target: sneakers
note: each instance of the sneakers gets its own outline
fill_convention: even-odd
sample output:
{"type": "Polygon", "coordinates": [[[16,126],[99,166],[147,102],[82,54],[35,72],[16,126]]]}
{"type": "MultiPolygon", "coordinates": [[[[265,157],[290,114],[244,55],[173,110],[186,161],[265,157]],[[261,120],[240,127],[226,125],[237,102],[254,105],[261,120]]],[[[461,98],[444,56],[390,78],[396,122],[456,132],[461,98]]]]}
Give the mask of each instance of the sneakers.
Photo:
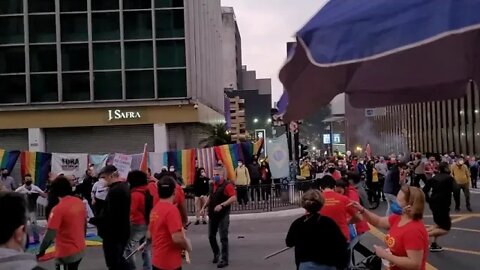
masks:
{"type": "Polygon", "coordinates": [[[460,207],[455,207],[455,211],[458,212],[460,211],[460,207]]]}
{"type": "Polygon", "coordinates": [[[207,225],[207,221],[205,219],[202,223],[203,225],[207,225]]]}
{"type": "Polygon", "coordinates": [[[473,211],[471,207],[469,206],[466,207],[469,212],[472,212],[473,211]]]}
{"type": "Polygon", "coordinates": [[[195,225],[199,225],[200,223],[200,221],[198,220],[193,224],[195,225]]]}
{"type": "Polygon", "coordinates": [[[433,252],[439,252],[443,251],[443,248],[440,246],[435,242],[433,242],[430,246],[430,251],[433,252]]]}
{"type": "Polygon", "coordinates": [[[224,261],[221,261],[217,266],[217,268],[224,268],[228,266],[229,265],[228,262],[224,261]]]}
{"type": "Polygon", "coordinates": [[[217,264],[219,261],[219,255],[214,255],[214,257],[212,261],[213,264],[217,264]]]}

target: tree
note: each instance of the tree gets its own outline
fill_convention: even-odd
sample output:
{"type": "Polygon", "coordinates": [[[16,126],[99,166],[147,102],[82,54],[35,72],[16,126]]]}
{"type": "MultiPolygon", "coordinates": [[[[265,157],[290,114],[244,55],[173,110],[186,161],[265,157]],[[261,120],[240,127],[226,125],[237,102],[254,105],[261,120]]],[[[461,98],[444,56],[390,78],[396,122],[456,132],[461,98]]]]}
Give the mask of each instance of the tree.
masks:
{"type": "Polygon", "coordinates": [[[213,124],[215,125],[208,124],[204,124],[202,127],[201,134],[205,136],[206,137],[199,142],[202,147],[209,147],[222,145],[231,143],[231,137],[228,132],[226,125],[226,124],[222,123],[220,124],[213,124]]]}

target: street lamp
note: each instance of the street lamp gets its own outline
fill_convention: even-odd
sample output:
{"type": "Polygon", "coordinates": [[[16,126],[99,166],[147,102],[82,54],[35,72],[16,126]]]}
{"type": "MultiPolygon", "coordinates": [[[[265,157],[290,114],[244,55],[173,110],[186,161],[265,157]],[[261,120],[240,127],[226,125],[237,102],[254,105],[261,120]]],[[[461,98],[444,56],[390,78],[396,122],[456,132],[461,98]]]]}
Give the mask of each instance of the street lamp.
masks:
{"type": "Polygon", "coordinates": [[[272,120],[270,117],[267,121],[268,125],[269,124],[273,121],[272,120]]]}
{"type": "Polygon", "coordinates": [[[253,122],[256,123],[258,123],[259,119],[258,118],[254,118],[253,122]]]}

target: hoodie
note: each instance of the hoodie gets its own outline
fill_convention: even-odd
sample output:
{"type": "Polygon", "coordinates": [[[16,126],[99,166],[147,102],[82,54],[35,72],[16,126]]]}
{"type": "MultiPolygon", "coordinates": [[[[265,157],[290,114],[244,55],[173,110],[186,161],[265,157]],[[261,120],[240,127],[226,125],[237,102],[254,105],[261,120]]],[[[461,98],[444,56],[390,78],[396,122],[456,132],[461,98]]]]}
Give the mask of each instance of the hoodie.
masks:
{"type": "Polygon", "coordinates": [[[5,248],[0,248],[0,269],[17,270],[30,270],[34,269],[39,270],[44,269],[39,267],[38,268],[38,264],[36,260],[36,257],[30,254],[11,249],[5,248]]]}

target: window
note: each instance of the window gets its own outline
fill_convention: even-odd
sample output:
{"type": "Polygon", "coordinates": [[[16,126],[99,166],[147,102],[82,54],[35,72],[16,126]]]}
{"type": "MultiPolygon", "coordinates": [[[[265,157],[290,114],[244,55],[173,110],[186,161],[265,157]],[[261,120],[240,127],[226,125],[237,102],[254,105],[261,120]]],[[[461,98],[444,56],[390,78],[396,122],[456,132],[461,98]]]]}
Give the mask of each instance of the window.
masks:
{"type": "Polygon", "coordinates": [[[94,100],[118,100],[122,99],[122,76],[121,72],[94,72],[94,100]]]}
{"type": "Polygon", "coordinates": [[[94,68],[95,70],[116,69],[121,69],[121,56],[120,43],[99,43],[97,44],[93,44],[93,48],[94,68]]]}
{"type": "Polygon", "coordinates": [[[187,93],[186,88],[187,90],[186,81],[186,69],[179,69],[175,70],[157,70],[158,86],[158,98],[181,97],[186,97],[187,93]]]}
{"type": "Polygon", "coordinates": [[[184,0],[155,0],[155,7],[158,8],[179,7],[183,7],[184,5],[184,0]]]}
{"type": "Polygon", "coordinates": [[[184,10],[183,9],[179,10],[156,10],[156,37],[158,38],[185,37],[184,28],[184,10]]]}
{"type": "Polygon", "coordinates": [[[127,99],[139,99],[154,98],[154,77],[153,71],[126,71],[126,89],[127,99]]]}
{"type": "Polygon", "coordinates": [[[28,8],[30,13],[41,12],[55,12],[55,1],[53,0],[32,0],[28,1],[28,8]]]}
{"type": "MultiPolygon", "coordinates": [[[[25,72],[25,50],[23,46],[19,46],[17,47],[0,47],[0,73],[21,73],[25,72]]],[[[1,90],[1,84],[0,87],[1,90]]]]}
{"type": "Polygon", "coordinates": [[[87,11],[87,1],[85,0],[61,0],[60,2],[60,6],[61,12],[80,11],[87,11]]]}
{"type": "Polygon", "coordinates": [[[52,42],[56,41],[55,16],[56,15],[34,15],[29,17],[29,27],[30,43],[52,42]]]}
{"type": "Polygon", "coordinates": [[[26,103],[26,90],[25,75],[10,75],[6,76],[0,76],[0,93],[2,93],[0,96],[0,103],[26,103]]]}
{"type": "Polygon", "coordinates": [[[87,14],[61,14],[61,39],[63,42],[67,41],[87,41],[88,39],[87,18],[87,14]]]}
{"type": "MultiPolygon", "coordinates": [[[[117,0],[91,0],[92,10],[118,10],[119,8],[119,1],[117,0]]],[[[72,0],[74,1],[76,0],[72,0]]]]}
{"type": "Polygon", "coordinates": [[[73,74],[64,74],[62,79],[63,83],[63,101],[86,101],[90,100],[89,73],[75,73],[73,74]]]}
{"type": "Polygon", "coordinates": [[[30,76],[31,86],[31,102],[58,102],[58,87],[57,74],[33,74],[30,76]]]}
{"type": "Polygon", "coordinates": [[[151,12],[147,11],[148,12],[125,12],[124,15],[125,39],[143,39],[152,38],[152,25],[151,12]]]}
{"type": "Polygon", "coordinates": [[[23,13],[23,1],[15,0],[0,0],[0,14],[19,14],[23,13]]]}
{"type": "Polygon", "coordinates": [[[57,64],[56,45],[31,45],[30,48],[30,68],[32,72],[38,72],[57,71],[57,64]]]}
{"type": "Polygon", "coordinates": [[[164,40],[156,42],[157,50],[157,67],[186,67],[185,50],[185,44],[184,40],[164,40]]]}
{"type": "Polygon", "coordinates": [[[150,9],[151,7],[151,1],[141,0],[123,0],[123,8],[126,9],[150,9]]]}
{"type": "Polygon", "coordinates": [[[138,68],[153,68],[153,49],[152,42],[126,42],[125,45],[125,64],[127,69],[138,68]]]}
{"type": "Polygon", "coordinates": [[[120,40],[119,13],[93,13],[92,16],[92,35],[94,41],[101,40],[120,40]]]}
{"type": "Polygon", "coordinates": [[[0,20],[1,29],[0,32],[0,44],[24,43],[23,17],[2,17],[0,20]]]}
{"type": "Polygon", "coordinates": [[[88,54],[88,48],[87,44],[70,44],[66,45],[62,45],[62,67],[64,71],[74,71],[87,70],[89,69],[88,54]]]}

